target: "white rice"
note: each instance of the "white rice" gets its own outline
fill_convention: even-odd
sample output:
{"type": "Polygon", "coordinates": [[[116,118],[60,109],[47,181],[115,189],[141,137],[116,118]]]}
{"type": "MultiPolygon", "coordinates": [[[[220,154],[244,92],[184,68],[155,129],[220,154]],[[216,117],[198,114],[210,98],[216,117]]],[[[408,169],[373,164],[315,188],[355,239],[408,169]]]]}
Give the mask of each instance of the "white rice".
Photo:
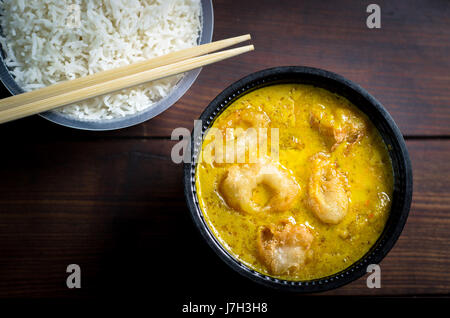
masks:
{"type": "MultiPolygon", "coordinates": [[[[62,81],[76,78],[187,48],[196,45],[201,26],[200,19],[201,9],[200,0],[28,0],[0,0],[1,23],[2,33],[0,40],[5,53],[5,62],[16,81],[26,92],[62,81]]],[[[134,114],[151,106],[168,94],[183,75],[179,75],[156,81],[112,94],[106,95],[63,107],[57,110],[67,115],[82,120],[106,120],[134,114]]]]}

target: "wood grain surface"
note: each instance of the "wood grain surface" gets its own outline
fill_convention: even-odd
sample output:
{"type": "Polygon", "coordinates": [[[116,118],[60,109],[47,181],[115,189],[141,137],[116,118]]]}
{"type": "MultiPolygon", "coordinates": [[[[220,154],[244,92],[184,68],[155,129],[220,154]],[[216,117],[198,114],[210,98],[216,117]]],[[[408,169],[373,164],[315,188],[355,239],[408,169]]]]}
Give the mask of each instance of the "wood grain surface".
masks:
{"type": "MultiPolygon", "coordinates": [[[[214,97],[230,84],[251,73],[266,68],[284,65],[303,65],[321,68],[338,73],[359,84],[375,96],[390,112],[405,135],[424,135],[431,136],[450,135],[450,98],[448,92],[450,85],[450,2],[445,0],[377,1],[382,11],[382,29],[367,29],[366,24],[366,8],[370,1],[341,0],[337,1],[254,0],[240,1],[222,0],[213,2],[215,18],[214,41],[247,33],[252,35],[256,51],[203,68],[198,79],[182,99],[167,111],[150,121],[131,128],[101,134],[116,136],[169,136],[175,127],[193,127],[193,122],[214,97]]],[[[63,135],[86,134],[65,129],[58,129],[39,117],[7,124],[0,127],[0,133],[5,130],[17,132],[28,128],[30,123],[36,122],[39,129],[36,133],[46,137],[56,130],[63,135]]]]}
{"type": "MultiPolygon", "coordinates": [[[[450,295],[450,195],[448,181],[450,174],[450,73],[450,2],[445,0],[421,1],[377,1],[382,10],[382,29],[370,30],[365,27],[367,1],[276,1],[262,0],[242,1],[214,0],[215,18],[214,39],[220,39],[250,32],[257,51],[203,69],[198,79],[184,97],[165,113],[141,125],[113,132],[89,132],[60,127],[37,116],[1,125],[2,152],[0,158],[0,297],[43,297],[84,298],[149,292],[156,289],[162,298],[168,295],[274,295],[273,291],[254,284],[233,271],[219,259],[198,234],[189,216],[183,195],[181,166],[171,162],[170,152],[174,142],[168,139],[174,127],[192,127],[194,121],[213,98],[228,85],[246,75],[264,68],[282,65],[308,65],[336,72],[360,84],[385,105],[406,137],[414,171],[414,194],[410,216],[400,239],[381,264],[382,289],[368,289],[364,277],[344,287],[325,293],[331,295],[450,295]],[[82,267],[82,289],[69,291],[66,286],[66,266],[73,263],[82,267]]],[[[1,96],[8,96],[7,90],[1,87],[1,96]]]]}
{"type": "MultiPolygon", "coordinates": [[[[130,290],[140,290],[139,286],[150,284],[168,293],[175,284],[181,293],[202,293],[205,289],[214,294],[252,293],[261,294],[272,292],[245,280],[227,267],[202,240],[195,229],[184,201],[182,183],[182,167],[173,163],[169,157],[173,142],[168,140],[100,140],[94,139],[87,141],[57,142],[35,142],[7,145],[13,155],[0,157],[2,181],[0,187],[0,296],[47,296],[98,295],[110,292],[119,293],[130,290]],[[65,267],[72,263],[79,264],[83,270],[83,285],[81,290],[68,290],[65,285],[65,267]],[[236,283],[240,286],[239,291],[235,290],[236,283]]],[[[367,289],[365,278],[328,293],[357,295],[364,294],[393,295],[430,294],[450,294],[450,194],[447,184],[450,171],[450,140],[431,141],[408,141],[414,172],[414,194],[412,207],[407,224],[398,242],[381,264],[382,274],[382,289],[367,289]]]]}

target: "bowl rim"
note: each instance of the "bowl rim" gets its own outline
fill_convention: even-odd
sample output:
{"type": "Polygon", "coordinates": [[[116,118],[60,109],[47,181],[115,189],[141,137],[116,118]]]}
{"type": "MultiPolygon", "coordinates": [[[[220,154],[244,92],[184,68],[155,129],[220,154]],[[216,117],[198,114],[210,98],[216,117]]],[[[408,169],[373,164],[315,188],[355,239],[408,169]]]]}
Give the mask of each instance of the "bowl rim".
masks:
{"type": "Polygon", "coordinates": [[[383,106],[362,87],[338,74],[321,69],[303,66],[280,66],[259,71],[251,74],[235,82],[222,91],[205,109],[199,118],[202,122],[201,134],[196,137],[193,130],[191,136],[191,162],[185,163],[183,169],[184,195],[193,221],[202,236],[218,256],[234,270],[253,281],[265,286],[279,290],[303,293],[319,292],[334,289],[349,283],[363,276],[367,271],[367,264],[379,264],[392,248],[402,232],[408,216],[411,204],[413,187],[412,171],[410,159],[404,139],[394,120],[383,106]],[[252,90],[262,87],[284,82],[294,82],[312,85],[334,91],[322,83],[328,82],[336,84],[340,89],[334,92],[348,99],[359,109],[368,115],[361,107],[361,104],[355,104],[347,95],[352,94],[373,111],[376,116],[370,118],[382,136],[384,141],[387,145],[393,166],[398,164],[399,172],[394,174],[394,195],[389,217],[381,235],[366,254],[357,261],[342,271],[322,278],[306,281],[291,281],[275,278],[258,272],[248,267],[228,252],[214,235],[209,227],[199,206],[195,183],[196,161],[206,130],[212,125],[214,121],[234,100],[252,90]],[[381,130],[377,123],[385,127],[381,130]],[[374,122],[374,118],[379,122],[374,122]],[[385,138],[390,138],[388,142],[385,138]],[[396,208],[394,212],[394,202],[396,208]]]}
{"type": "MultiPolygon", "coordinates": [[[[148,107],[137,113],[121,117],[105,120],[95,121],[97,120],[79,120],[69,116],[52,110],[38,114],[40,116],[52,122],[63,126],[82,130],[97,131],[102,131],[115,130],[132,126],[139,124],[159,115],[177,102],[188,90],[193,84],[203,68],[199,68],[188,72],[180,79],[169,94],[157,102],[152,107],[148,107]]],[[[214,17],[212,0],[201,0],[201,20],[202,26],[199,38],[199,44],[206,44],[212,41],[214,25],[214,17]]],[[[5,64],[1,44],[0,47],[0,79],[3,84],[12,95],[22,94],[24,91],[16,82],[5,64]]]]}

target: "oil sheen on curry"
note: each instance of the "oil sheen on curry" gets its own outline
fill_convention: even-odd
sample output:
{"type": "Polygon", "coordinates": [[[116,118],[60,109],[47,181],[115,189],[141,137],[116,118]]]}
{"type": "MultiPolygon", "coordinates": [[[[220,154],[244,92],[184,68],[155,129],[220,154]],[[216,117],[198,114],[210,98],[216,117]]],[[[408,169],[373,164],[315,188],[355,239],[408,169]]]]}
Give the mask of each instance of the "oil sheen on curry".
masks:
{"type": "Polygon", "coordinates": [[[345,269],[362,257],[376,241],[383,230],[389,214],[393,188],[392,166],[387,149],[379,133],[367,117],[346,99],[321,88],[298,84],[280,84],[260,88],[238,98],[217,118],[204,138],[196,172],[196,190],[201,209],[210,229],[225,248],[238,260],[260,273],[287,280],[310,280],[328,276],[345,269]]]}

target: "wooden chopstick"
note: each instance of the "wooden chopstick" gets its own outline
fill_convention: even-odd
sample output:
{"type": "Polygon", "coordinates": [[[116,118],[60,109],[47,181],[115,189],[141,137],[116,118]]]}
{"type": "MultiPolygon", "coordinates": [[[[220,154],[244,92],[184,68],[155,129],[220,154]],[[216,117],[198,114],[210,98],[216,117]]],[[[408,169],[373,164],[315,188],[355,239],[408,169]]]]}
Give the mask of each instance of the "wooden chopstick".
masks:
{"type": "Polygon", "coordinates": [[[199,56],[213,52],[251,39],[250,34],[240,36],[226,39],[209,43],[171,53],[148,60],[101,72],[90,75],[73,80],[63,82],[48,86],[37,90],[24,93],[0,100],[0,111],[28,103],[41,100],[64,93],[68,90],[73,90],[88,87],[102,81],[106,82],[115,79],[134,73],[142,72],[147,70],[174,63],[190,58],[199,56]]]}
{"type": "MultiPolygon", "coordinates": [[[[10,106],[5,108],[0,108],[0,123],[6,122],[21,118],[84,100],[90,98],[102,95],[148,82],[181,73],[248,52],[254,50],[253,44],[241,47],[204,55],[182,60],[171,64],[163,63],[158,65],[163,65],[152,69],[145,68],[143,71],[136,72],[134,68],[128,73],[123,67],[119,77],[110,73],[110,80],[104,81],[104,77],[100,75],[100,82],[96,76],[94,76],[102,73],[93,74],[90,80],[88,81],[90,85],[80,85],[77,89],[73,89],[70,83],[76,80],[65,82],[66,86],[64,92],[57,88],[58,94],[47,90],[45,94],[39,95],[45,97],[40,99],[30,98],[23,104],[10,104],[10,106]]],[[[22,96],[18,95],[6,99],[22,96]]]]}

